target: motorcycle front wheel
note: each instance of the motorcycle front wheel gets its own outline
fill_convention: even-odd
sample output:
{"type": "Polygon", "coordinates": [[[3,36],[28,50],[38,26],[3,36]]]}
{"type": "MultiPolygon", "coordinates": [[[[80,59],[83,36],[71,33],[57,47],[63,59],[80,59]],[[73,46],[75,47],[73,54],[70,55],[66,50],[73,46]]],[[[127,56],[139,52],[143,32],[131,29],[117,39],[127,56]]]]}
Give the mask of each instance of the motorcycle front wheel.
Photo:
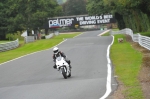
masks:
{"type": "Polygon", "coordinates": [[[67,75],[64,69],[65,68],[61,68],[62,74],[65,79],[67,79],[67,75]]]}

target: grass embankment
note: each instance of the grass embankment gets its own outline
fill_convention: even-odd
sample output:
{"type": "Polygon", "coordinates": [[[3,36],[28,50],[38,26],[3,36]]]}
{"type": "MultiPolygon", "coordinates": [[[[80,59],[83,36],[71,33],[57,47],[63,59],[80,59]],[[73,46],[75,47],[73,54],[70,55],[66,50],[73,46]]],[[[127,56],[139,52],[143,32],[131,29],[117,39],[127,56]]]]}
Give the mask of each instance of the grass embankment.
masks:
{"type": "Polygon", "coordinates": [[[4,52],[0,52],[0,58],[1,56],[0,60],[0,63],[2,63],[13,59],[27,54],[43,50],[48,49],[58,44],[63,41],[64,38],[72,38],[80,34],[81,33],[75,33],[73,34],[61,34],[52,38],[53,39],[44,39],[35,41],[35,42],[24,44],[17,48],[9,51],[4,52]]]}
{"type": "Polygon", "coordinates": [[[123,94],[125,97],[125,99],[143,99],[143,95],[139,80],[138,81],[138,76],[140,69],[142,61],[142,54],[133,48],[132,47],[130,43],[126,41],[125,35],[119,34],[118,35],[114,35],[115,39],[114,38],[114,43],[111,48],[110,52],[110,56],[115,69],[115,75],[119,76],[117,78],[125,87],[124,91],[123,89],[123,94]],[[118,38],[123,38],[124,40],[124,42],[122,43],[118,43],[118,38]]]}
{"type": "Polygon", "coordinates": [[[141,32],[140,34],[144,36],[146,36],[150,37],[150,32],[141,32]]]}
{"type": "Polygon", "coordinates": [[[0,41],[0,45],[2,43],[6,43],[10,41],[0,41]]]}

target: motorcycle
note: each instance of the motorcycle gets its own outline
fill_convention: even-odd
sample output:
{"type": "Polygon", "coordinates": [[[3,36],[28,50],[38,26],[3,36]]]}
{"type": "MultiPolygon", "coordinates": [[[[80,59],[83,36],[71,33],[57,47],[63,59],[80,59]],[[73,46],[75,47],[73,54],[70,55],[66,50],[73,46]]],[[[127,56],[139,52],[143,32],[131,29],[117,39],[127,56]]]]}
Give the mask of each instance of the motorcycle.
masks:
{"type": "Polygon", "coordinates": [[[63,57],[60,56],[56,58],[56,66],[58,70],[59,71],[60,71],[65,79],[68,79],[66,78],[71,77],[71,69],[69,65],[65,60],[64,57],[63,57]]]}

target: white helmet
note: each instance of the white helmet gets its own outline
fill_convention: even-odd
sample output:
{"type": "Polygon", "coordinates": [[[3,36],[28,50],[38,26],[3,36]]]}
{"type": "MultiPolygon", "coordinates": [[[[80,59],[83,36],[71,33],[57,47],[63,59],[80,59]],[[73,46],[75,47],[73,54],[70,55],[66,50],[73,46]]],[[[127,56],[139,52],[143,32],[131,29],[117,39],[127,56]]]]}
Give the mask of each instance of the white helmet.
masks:
{"type": "Polygon", "coordinates": [[[54,54],[57,54],[59,51],[58,47],[54,47],[53,50],[54,54]]]}

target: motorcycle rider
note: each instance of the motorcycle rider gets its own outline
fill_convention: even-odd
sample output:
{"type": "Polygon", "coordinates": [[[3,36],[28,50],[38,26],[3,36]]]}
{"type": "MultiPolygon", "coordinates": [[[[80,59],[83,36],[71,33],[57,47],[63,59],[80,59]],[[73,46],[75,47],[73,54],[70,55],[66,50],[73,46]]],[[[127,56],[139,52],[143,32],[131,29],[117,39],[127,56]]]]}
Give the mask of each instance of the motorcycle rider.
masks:
{"type": "Polygon", "coordinates": [[[63,58],[64,56],[65,61],[69,64],[70,68],[72,68],[70,64],[70,60],[68,60],[67,61],[66,56],[61,50],[60,52],[58,47],[54,47],[53,50],[54,53],[53,56],[54,65],[53,68],[56,69],[56,58],[60,56],[60,54],[63,58]]]}

